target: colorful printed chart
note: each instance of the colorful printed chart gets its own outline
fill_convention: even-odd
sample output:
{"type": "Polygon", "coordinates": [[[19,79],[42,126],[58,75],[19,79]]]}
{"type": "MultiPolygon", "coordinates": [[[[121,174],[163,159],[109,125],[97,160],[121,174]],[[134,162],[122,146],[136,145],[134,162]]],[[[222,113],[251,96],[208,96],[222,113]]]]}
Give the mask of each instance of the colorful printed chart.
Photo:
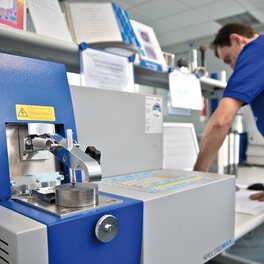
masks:
{"type": "Polygon", "coordinates": [[[24,29],[25,19],[25,0],[0,0],[0,24],[6,25],[12,27],[19,29],[24,29]]]}
{"type": "Polygon", "coordinates": [[[152,193],[158,193],[162,191],[174,190],[185,187],[192,186],[198,183],[206,182],[210,178],[202,176],[184,175],[176,176],[166,175],[162,175],[162,171],[160,172],[155,171],[146,172],[126,175],[103,179],[102,182],[104,184],[108,184],[113,186],[125,188],[152,193]]]}

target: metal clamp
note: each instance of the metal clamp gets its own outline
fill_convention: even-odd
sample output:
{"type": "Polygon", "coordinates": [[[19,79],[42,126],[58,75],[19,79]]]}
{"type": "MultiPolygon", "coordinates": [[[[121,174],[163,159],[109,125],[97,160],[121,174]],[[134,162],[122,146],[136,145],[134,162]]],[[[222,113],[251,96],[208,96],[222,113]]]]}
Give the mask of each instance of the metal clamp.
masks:
{"type": "MultiPolygon", "coordinates": [[[[89,182],[96,181],[100,181],[102,176],[101,168],[97,161],[95,160],[78,148],[78,144],[72,140],[72,131],[67,129],[67,139],[58,134],[49,134],[38,135],[31,138],[32,150],[35,151],[39,149],[46,149],[50,151],[58,159],[71,170],[73,171],[73,173],[77,170],[83,170],[85,174],[85,181],[89,182]]],[[[73,178],[72,183],[75,183],[73,178]]]]}

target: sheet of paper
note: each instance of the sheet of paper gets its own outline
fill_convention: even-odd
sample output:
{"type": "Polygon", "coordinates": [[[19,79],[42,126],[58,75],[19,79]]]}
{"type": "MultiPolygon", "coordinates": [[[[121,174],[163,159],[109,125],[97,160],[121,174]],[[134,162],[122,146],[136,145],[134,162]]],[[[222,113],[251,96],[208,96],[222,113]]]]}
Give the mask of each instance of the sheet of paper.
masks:
{"type": "Polygon", "coordinates": [[[192,112],[191,113],[191,109],[186,109],[182,108],[172,107],[171,102],[170,93],[168,92],[167,109],[167,111],[168,115],[183,116],[191,116],[192,112]]]}
{"type": "Polygon", "coordinates": [[[72,39],[64,16],[61,10],[59,5],[58,0],[27,0],[28,7],[30,12],[35,29],[37,33],[43,35],[67,41],[72,42],[72,39]]]}
{"type": "Polygon", "coordinates": [[[172,107],[189,109],[200,110],[202,109],[202,98],[200,82],[199,80],[194,74],[184,73],[178,70],[175,70],[169,74],[169,86],[171,102],[172,107]]]}
{"type": "Polygon", "coordinates": [[[250,200],[249,197],[252,194],[257,192],[250,191],[241,187],[240,186],[240,190],[236,192],[236,206],[235,210],[237,213],[241,213],[253,215],[256,215],[264,212],[264,202],[254,201],[250,200]]]}
{"type": "Polygon", "coordinates": [[[81,60],[80,64],[81,70],[81,82],[82,86],[86,86],[96,88],[108,89],[113,90],[130,92],[134,92],[134,84],[133,63],[129,62],[128,58],[108,53],[94,49],[89,48],[82,51],[81,56],[81,60]]]}
{"type": "Polygon", "coordinates": [[[121,42],[123,41],[118,24],[116,20],[114,12],[111,3],[69,3],[68,7],[71,18],[71,23],[77,43],[85,42],[89,43],[108,42],[121,42]]]}

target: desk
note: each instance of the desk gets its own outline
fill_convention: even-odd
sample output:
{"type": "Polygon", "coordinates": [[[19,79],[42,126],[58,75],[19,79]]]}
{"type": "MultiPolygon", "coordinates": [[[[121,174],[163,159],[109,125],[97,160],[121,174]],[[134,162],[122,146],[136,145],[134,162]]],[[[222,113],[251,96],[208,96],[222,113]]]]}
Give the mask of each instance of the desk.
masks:
{"type": "MultiPolygon", "coordinates": [[[[259,226],[264,223],[264,212],[257,215],[251,215],[239,213],[236,213],[235,220],[235,239],[236,241],[241,238],[245,235],[259,226]]],[[[264,167],[240,167],[238,171],[238,175],[237,182],[238,184],[249,185],[253,183],[260,182],[264,182],[264,167]]],[[[239,256],[228,253],[224,253],[214,259],[212,263],[221,264],[261,264],[258,262],[252,261],[239,256]]],[[[264,250],[263,253],[264,255],[264,250]]]]}
{"type": "MultiPolygon", "coordinates": [[[[235,240],[237,240],[260,225],[264,223],[264,211],[263,213],[256,215],[250,215],[238,213],[236,213],[235,224],[235,240]]],[[[238,175],[237,182],[238,184],[249,185],[253,183],[260,182],[264,182],[264,167],[240,167],[238,171],[238,175]]]]}

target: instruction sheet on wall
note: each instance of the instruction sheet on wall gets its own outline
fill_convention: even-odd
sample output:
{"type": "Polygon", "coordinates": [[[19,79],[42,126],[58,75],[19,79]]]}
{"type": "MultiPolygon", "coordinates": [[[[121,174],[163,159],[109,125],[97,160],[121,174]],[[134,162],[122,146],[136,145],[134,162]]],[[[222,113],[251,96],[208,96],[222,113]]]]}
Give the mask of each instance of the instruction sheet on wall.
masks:
{"type": "Polygon", "coordinates": [[[163,125],[163,102],[161,97],[147,96],[145,98],[145,133],[162,133],[163,125]]]}

